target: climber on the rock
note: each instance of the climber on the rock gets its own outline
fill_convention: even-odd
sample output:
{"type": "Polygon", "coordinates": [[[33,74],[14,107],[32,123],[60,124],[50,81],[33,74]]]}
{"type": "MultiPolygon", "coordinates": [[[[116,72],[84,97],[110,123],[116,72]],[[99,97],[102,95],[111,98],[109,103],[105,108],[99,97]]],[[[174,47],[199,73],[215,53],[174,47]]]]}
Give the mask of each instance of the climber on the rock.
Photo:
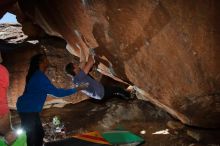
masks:
{"type": "Polygon", "coordinates": [[[81,63],[68,63],[65,68],[66,73],[72,77],[73,78],[73,82],[76,86],[82,83],[89,83],[89,85],[87,89],[81,90],[83,93],[92,98],[100,100],[107,97],[118,97],[124,99],[130,99],[133,95],[128,91],[118,86],[104,85],[97,81],[91,76],[90,77],[89,73],[95,62],[95,56],[94,49],[90,49],[90,54],[88,58],[88,61],[82,65],[79,64],[81,63]]]}

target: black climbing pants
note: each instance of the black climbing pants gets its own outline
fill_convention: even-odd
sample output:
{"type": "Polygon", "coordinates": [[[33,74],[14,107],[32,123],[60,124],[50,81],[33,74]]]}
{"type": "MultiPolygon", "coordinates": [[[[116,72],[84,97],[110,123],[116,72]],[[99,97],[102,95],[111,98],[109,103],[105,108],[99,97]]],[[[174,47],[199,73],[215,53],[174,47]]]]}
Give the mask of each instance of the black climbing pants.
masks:
{"type": "Polygon", "coordinates": [[[130,98],[130,93],[124,89],[120,87],[116,86],[108,86],[104,85],[104,98],[119,97],[117,98],[128,99],[130,98]]]}
{"type": "Polygon", "coordinates": [[[21,124],[22,128],[26,131],[27,139],[27,146],[42,146],[43,144],[44,131],[42,125],[40,118],[40,116],[38,112],[32,112],[28,113],[20,112],[19,115],[21,119],[21,124]]]}

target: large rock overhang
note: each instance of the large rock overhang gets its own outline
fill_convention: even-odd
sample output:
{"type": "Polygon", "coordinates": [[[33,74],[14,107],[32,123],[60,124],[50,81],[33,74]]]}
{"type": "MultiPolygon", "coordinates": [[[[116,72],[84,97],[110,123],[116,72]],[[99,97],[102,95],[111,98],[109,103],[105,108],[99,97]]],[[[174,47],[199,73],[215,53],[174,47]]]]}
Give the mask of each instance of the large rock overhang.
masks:
{"type": "Polygon", "coordinates": [[[220,22],[219,16],[220,1],[216,0],[205,0],[201,1],[195,0],[188,1],[182,0],[176,1],[164,0],[166,1],[150,0],[67,0],[63,1],[57,0],[20,0],[19,3],[24,15],[34,23],[41,27],[46,33],[64,38],[67,42],[69,52],[84,59],[88,56],[88,48],[95,48],[97,54],[102,57],[104,61],[99,65],[100,71],[107,75],[117,77],[126,82],[135,85],[138,91],[144,95],[144,99],[148,100],[164,109],[184,123],[189,125],[205,127],[219,127],[220,115],[220,67],[219,34],[220,30],[219,26],[220,22]],[[81,52],[84,52],[85,56],[83,57],[81,52]]]}

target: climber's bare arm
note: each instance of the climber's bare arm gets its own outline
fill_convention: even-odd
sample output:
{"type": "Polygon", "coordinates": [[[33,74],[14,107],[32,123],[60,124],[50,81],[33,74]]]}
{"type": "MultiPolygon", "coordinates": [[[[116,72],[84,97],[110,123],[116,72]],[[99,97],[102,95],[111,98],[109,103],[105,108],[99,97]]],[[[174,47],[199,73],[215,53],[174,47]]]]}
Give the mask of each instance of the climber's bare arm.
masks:
{"type": "Polygon", "coordinates": [[[88,74],[90,70],[93,66],[95,62],[95,61],[92,55],[89,55],[88,60],[82,69],[86,74],[88,74]]]}

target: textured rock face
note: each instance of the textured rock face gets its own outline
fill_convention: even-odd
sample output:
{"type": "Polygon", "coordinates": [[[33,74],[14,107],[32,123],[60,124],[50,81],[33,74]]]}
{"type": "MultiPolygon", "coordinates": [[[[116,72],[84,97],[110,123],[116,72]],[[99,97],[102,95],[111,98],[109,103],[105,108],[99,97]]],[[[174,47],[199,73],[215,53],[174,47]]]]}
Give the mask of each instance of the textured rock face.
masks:
{"type": "Polygon", "coordinates": [[[65,39],[69,45],[69,51],[73,54],[80,56],[82,51],[88,54],[88,47],[97,47],[96,52],[106,61],[98,67],[102,72],[108,74],[107,67],[114,67],[108,72],[128,82],[135,84],[138,88],[144,90],[145,98],[163,108],[186,124],[207,127],[216,127],[220,125],[220,76],[220,57],[219,42],[219,16],[220,0],[166,0],[162,1],[156,0],[77,0],[73,1],[69,0],[62,1],[58,0],[41,0],[35,1],[25,0],[21,0],[20,5],[23,11],[35,23],[39,25],[49,34],[59,36],[65,39]]]}

